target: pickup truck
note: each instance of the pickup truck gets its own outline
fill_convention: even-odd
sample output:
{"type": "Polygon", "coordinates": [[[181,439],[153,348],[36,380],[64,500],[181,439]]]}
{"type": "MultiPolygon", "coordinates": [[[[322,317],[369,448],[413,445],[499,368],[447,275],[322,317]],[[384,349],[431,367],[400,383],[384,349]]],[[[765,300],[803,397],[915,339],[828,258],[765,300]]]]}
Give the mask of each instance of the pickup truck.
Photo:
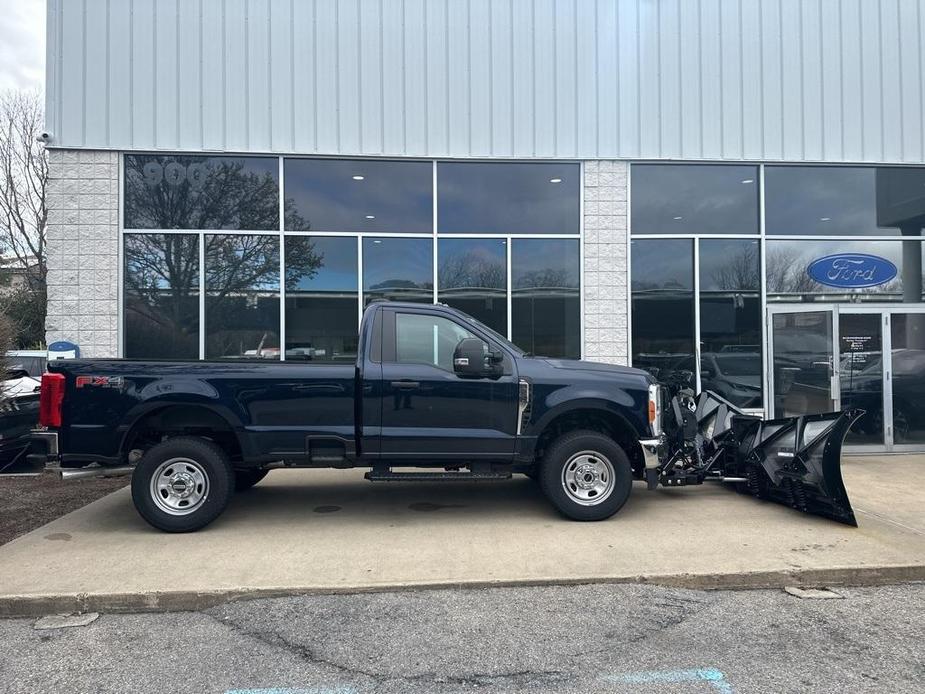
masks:
{"type": "Polygon", "coordinates": [[[608,364],[532,356],[466,314],[443,305],[383,302],[370,304],[362,317],[357,360],[345,363],[313,363],[309,360],[190,362],[115,360],[61,360],[50,362],[41,388],[40,425],[33,438],[45,448],[35,455],[74,476],[131,474],[132,499],[140,515],[154,527],[170,532],[196,531],[223,512],[235,493],[257,484],[274,467],[369,468],[366,478],[373,481],[502,480],[521,473],[536,479],[549,501],[568,518],[585,521],[608,519],[626,503],[634,478],[641,479],[658,464],[657,449],[661,432],[661,389],[646,371],[608,364]]]}

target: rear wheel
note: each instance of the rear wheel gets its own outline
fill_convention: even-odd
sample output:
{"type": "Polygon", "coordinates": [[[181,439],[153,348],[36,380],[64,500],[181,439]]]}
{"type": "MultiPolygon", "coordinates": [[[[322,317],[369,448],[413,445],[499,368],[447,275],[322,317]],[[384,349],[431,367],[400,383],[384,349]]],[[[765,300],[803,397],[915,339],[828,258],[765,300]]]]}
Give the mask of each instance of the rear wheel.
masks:
{"type": "Polygon", "coordinates": [[[247,469],[235,471],[235,491],[240,492],[248,490],[261,481],[267,474],[269,470],[261,469],[247,469]]]}
{"type": "Polygon", "coordinates": [[[567,434],[555,441],[546,452],[539,469],[540,484],[547,497],[562,514],[571,519],[585,521],[603,520],[615,514],[627,501],[632,487],[632,471],[630,463],[623,450],[609,437],[594,431],[576,431],[567,434]]]}
{"type": "Polygon", "coordinates": [[[210,440],[194,437],[177,437],[158,444],[147,451],[136,467],[132,477],[132,495],[134,504],[140,515],[151,525],[166,532],[190,532],[206,526],[222,513],[229,502],[235,486],[234,472],[226,454],[210,440]]]}

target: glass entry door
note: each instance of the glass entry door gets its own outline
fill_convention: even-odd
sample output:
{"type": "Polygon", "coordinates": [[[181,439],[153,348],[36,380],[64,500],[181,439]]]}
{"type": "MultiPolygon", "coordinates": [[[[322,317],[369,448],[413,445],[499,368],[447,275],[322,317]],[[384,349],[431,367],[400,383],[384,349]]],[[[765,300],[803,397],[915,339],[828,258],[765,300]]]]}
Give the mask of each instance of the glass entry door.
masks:
{"type": "Polygon", "coordinates": [[[884,334],[885,314],[880,311],[872,312],[851,313],[839,308],[838,317],[839,372],[840,407],[844,409],[857,408],[865,410],[866,414],[856,422],[846,437],[846,445],[885,446],[889,418],[886,411],[885,386],[886,365],[889,361],[889,353],[884,361],[884,334]]]}
{"type": "Polygon", "coordinates": [[[769,353],[771,369],[770,388],[772,417],[777,418],[832,411],[838,409],[838,375],[839,365],[836,359],[836,329],[833,309],[780,309],[770,308],[770,348],[769,353]]]}
{"type": "Polygon", "coordinates": [[[865,415],[854,424],[846,439],[846,444],[857,451],[925,451],[925,310],[892,307],[816,305],[812,306],[775,306],[768,309],[769,360],[768,387],[770,416],[785,417],[850,408],[865,409],[865,415]]]}

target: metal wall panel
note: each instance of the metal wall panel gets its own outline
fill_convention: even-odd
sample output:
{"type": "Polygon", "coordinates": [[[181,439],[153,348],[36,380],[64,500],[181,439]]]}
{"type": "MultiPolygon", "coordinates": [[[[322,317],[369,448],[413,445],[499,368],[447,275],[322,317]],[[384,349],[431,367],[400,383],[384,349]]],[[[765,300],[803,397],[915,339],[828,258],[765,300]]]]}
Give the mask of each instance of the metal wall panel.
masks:
{"type": "Polygon", "coordinates": [[[350,0],[48,0],[48,126],[55,146],[88,148],[297,152],[335,155],[766,160],[925,163],[925,0],[350,0]]]}

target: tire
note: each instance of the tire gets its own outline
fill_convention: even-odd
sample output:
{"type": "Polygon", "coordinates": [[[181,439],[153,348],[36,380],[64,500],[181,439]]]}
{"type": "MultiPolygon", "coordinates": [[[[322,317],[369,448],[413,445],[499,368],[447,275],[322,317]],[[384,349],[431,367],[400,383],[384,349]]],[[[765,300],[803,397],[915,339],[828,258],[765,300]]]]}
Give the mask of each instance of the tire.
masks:
{"type": "Polygon", "coordinates": [[[607,436],[593,431],[574,431],[561,436],[547,450],[539,467],[539,479],[543,492],[560,513],[570,519],[581,521],[594,521],[607,519],[616,513],[625,503],[630,495],[633,480],[631,465],[622,448],[607,436]]]}
{"type": "Polygon", "coordinates": [[[173,533],[190,532],[205,527],[222,513],[229,503],[235,487],[234,471],[225,453],[211,441],[196,437],[177,437],[160,443],[149,449],[138,463],[132,476],[132,496],[135,507],[144,520],[157,529],[173,533]]]}
{"type": "Polygon", "coordinates": [[[258,483],[268,474],[268,470],[262,469],[247,469],[235,471],[235,481],[234,486],[236,492],[242,492],[248,490],[258,483]]]}

